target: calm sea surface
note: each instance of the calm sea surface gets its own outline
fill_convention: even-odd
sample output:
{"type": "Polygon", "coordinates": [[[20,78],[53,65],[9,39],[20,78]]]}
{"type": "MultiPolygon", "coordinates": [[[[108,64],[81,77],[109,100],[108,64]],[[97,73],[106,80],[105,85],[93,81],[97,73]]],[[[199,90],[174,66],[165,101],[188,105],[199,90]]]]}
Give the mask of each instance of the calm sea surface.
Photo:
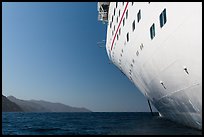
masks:
{"type": "Polygon", "coordinates": [[[157,116],[153,116],[148,112],[102,112],[80,113],[26,113],[2,112],[2,134],[5,135],[66,135],[102,135],[106,135],[110,134],[115,135],[201,135],[202,131],[197,130],[183,126],[159,117],[157,112],[153,114],[157,116]]]}

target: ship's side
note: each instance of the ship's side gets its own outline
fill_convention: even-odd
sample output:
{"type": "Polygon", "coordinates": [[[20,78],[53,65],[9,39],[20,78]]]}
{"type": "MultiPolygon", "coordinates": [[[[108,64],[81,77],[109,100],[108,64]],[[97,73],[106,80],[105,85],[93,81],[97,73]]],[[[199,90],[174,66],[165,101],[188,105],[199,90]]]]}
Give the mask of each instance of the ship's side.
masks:
{"type": "Polygon", "coordinates": [[[199,129],[202,129],[202,37],[202,3],[196,2],[195,3],[191,2],[143,2],[111,2],[109,6],[107,22],[108,20],[106,45],[106,49],[110,60],[131,80],[144,95],[157,109],[162,116],[173,121],[192,127],[199,129]]]}

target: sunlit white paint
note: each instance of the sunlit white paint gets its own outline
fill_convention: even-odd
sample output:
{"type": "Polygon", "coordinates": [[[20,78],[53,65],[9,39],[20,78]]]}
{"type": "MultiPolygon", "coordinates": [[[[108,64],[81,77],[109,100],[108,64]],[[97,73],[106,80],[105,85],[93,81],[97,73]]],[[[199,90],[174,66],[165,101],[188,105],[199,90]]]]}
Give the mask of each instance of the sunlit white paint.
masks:
{"type": "Polygon", "coordinates": [[[111,51],[111,46],[114,36],[112,31],[115,25],[115,29],[114,33],[115,35],[119,21],[116,20],[117,16],[120,19],[125,7],[126,3],[118,2],[114,18],[112,23],[112,27],[110,29],[110,23],[112,19],[113,12],[117,2],[111,2],[109,6],[108,17],[108,24],[106,44],[106,48],[109,58],[135,85],[156,108],[161,116],[185,125],[199,129],[202,129],[202,3],[200,2],[184,2],[133,2],[135,3],[129,2],[127,9],[128,11],[128,17],[126,20],[126,15],[124,16],[125,20],[125,24],[123,27],[123,21],[120,26],[121,32],[118,39],[115,39],[112,50],[111,51]],[[167,22],[161,29],[160,25],[159,16],[164,9],[166,7],[167,22]],[[155,24],[155,36],[151,41],[150,34],[150,28],[153,23],[155,24]],[[137,14],[140,9],[141,11],[141,19],[139,23],[137,21],[137,14]],[[135,29],[133,33],[132,29],[132,24],[135,19],[135,29]],[[129,41],[126,40],[126,35],[129,31],[129,41]],[[139,53],[138,57],[136,54],[137,50],[139,53]],[[120,9],[120,16],[118,15],[120,9]],[[139,48],[143,45],[142,49],[139,48]],[[184,70],[187,69],[188,73],[184,70]]]}

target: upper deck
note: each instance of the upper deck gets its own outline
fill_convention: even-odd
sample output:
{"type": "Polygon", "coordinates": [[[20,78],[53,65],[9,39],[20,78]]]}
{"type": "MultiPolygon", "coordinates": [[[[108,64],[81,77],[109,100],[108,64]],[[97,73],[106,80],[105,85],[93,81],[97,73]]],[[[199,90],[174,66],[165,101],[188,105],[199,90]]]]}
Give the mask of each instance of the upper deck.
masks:
{"type": "Polygon", "coordinates": [[[98,8],[97,6],[98,14],[98,20],[104,22],[108,22],[108,15],[110,2],[98,2],[98,8]]]}

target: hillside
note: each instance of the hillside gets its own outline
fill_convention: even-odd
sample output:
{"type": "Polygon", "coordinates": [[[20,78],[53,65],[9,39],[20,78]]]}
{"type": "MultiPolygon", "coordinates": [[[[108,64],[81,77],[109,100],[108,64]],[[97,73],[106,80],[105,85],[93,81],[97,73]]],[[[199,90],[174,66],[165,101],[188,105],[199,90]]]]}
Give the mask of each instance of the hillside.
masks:
{"type": "Polygon", "coordinates": [[[2,112],[22,112],[23,111],[20,106],[19,106],[15,103],[6,98],[6,97],[2,95],[2,112]]]}
{"type": "Polygon", "coordinates": [[[12,96],[8,96],[7,98],[11,101],[15,103],[20,106],[23,110],[23,111],[28,112],[91,112],[91,111],[85,108],[81,108],[69,106],[61,103],[54,103],[46,101],[40,100],[24,100],[18,99],[12,96]]]}

